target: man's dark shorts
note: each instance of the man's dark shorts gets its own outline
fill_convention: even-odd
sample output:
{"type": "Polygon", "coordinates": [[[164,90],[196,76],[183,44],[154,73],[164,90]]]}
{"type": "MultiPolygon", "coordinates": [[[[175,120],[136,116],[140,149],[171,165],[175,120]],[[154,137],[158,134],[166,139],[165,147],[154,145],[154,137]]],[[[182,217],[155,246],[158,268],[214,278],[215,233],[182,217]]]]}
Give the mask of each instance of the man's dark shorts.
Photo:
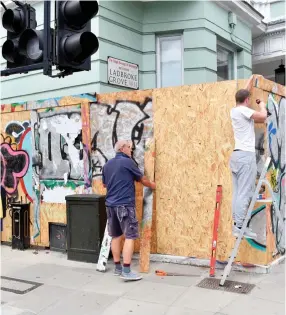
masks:
{"type": "Polygon", "coordinates": [[[135,207],[125,206],[118,206],[116,207],[106,207],[107,212],[108,228],[108,232],[109,236],[114,237],[120,237],[123,233],[126,239],[136,239],[139,237],[138,222],[136,218],[136,212],[135,207]]]}

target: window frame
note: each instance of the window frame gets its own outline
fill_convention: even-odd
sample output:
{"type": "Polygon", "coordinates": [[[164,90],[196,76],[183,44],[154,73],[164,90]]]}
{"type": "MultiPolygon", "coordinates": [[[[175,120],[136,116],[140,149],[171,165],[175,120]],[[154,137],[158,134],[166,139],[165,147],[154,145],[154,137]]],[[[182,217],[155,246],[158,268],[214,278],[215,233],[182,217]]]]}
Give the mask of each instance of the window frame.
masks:
{"type": "Polygon", "coordinates": [[[177,33],[173,34],[157,35],[156,40],[156,84],[157,88],[161,88],[161,56],[160,43],[162,39],[166,40],[167,39],[172,39],[176,38],[180,40],[181,44],[181,85],[184,85],[184,49],[183,34],[180,34],[177,33]]]}
{"type": "MultiPolygon", "coordinates": [[[[233,47],[222,42],[217,40],[217,47],[219,46],[225,50],[229,52],[233,53],[233,78],[226,80],[237,80],[237,50],[233,47]]],[[[219,82],[218,80],[217,82],[219,82]]]]}

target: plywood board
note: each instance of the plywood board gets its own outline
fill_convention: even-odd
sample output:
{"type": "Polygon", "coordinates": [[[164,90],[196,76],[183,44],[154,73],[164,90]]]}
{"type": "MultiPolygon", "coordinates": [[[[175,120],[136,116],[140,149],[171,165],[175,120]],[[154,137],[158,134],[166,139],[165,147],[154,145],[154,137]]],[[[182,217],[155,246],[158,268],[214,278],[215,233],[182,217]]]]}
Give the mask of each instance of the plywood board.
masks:
{"type": "MultiPolygon", "coordinates": [[[[90,110],[91,142],[91,155],[93,179],[93,188],[95,193],[101,193],[106,191],[102,188],[101,180],[102,168],[107,161],[115,156],[114,145],[118,139],[133,140],[134,152],[133,157],[141,171],[144,172],[144,140],[152,135],[152,118],[153,114],[152,109],[152,90],[146,91],[141,91],[123,92],[97,95],[97,103],[92,104],[90,110]]],[[[142,218],[143,194],[143,188],[141,183],[136,183],[136,215],[140,225],[142,218]]],[[[135,252],[138,252],[140,247],[140,241],[136,239],[135,246],[135,252]]]]}
{"type": "MultiPolygon", "coordinates": [[[[264,153],[271,156],[273,165],[268,175],[280,205],[281,214],[284,218],[285,190],[285,87],[280,86],[259,76],[254,76],[251,80],[230,81],[142,91],[123,92],[99,95],[97,101],[95,97],[88,94],[47,100],[1,105],[1,113],[2,143],[9,140],[5,131],[7,124],[16,122],[14,133],[9,135],[11,141],[10,145],[13,150],[27,150],[27,142],[20,141],[29,137],[23,122],[30,119],[30,115],[37,116],[49,111],[65,111],[62,106],[75,105],[81,114],[83,146],[85,150],[82,184],[77,187],[91,190],[95,193],[105,194],[101,179],[101,171],[104,163],[115,155],[113,148],[117,139],[130,138],[135,146],[134,158],[143,172],[144,166],[144,140],[153,135],[153,124],[156,144],[156,176],[157,190],[154,195],[153,206],[151,252],[155,253],[202,258],[210,258],[215,192],[218,184],[222,185],[224,190],[219,227],[217,260],[227,260],[234,242],[232,235],[231,200],[232,190],[229,160],[234,144],[229,110],[235,105],[235,92],[250,83],[252,108],[257,109],[255,101],[258,97],[267,103],[269,113],[268,128],[263,124],[256,124],[256,133],[260,138],[259,146],[263,146],[264,153]],[[55,109],[45,109],[55,105],[55,109]]],[[[243,240],[236,261],[251,264],[266,264],[285,253],[285,230],[277,229],[277,217],[271,207],[257,202],[250,224],[259,235],[257,243],[243,240]]],[[[37,197],[38,206],[32,205],[31,216],[31,235],[37,235],[37,222],[42,224],[41,232],[43,239],[37,238],[36,242],[48,247],[48,222],[66,223],[65,204],[46,203],[45,195],[42,203],[43,192],[39,186],[37,197]]],[[[28,175],[24,180],[19,180],[17,187],[18,199],[26,194],[32,198],[34,184],[28,184],[28,175]]],[[[142,223],[143,189],[141,183],[136,183],[136,199],[137,217],[142,223]]],[[[11,219],[7,215],[3,223],[2,240],[11,241],[11,219]]],[[[135,243],[135,252],[140,250],[140,240],[135,243]]],[[[261,153],[258,157],[263,162],[264,157],[261,153]]],[[[33,146],[38,139],[31,139],[33,146]]]]}
{"type": "Polygon", "coordinates": [[[41,240],[39,244],[38,245],[47,247],[50,246],[49,233],[49,222],[54,223],[61,223],[66,224],[66,206],[65,204],[51,203],[42,203],[41,206],[41,214],[40,218],[41,222],[41,240]]]}
{"type": "MultiPolygon", "coordinates": [[[[33,224],[34,220],[33,207],[32,175],[31,148],[32,142],[31,138],[30,117],[30,112],[13,112],[11,113],[6,113],[1,115],[1,189],[6,190],[6,198],[5,202],[31,202],[30,209],[30,222],[33,222],[30,226],[30,235],[33,235],[33,224]],[[18,163],[14,163],[16,159],[18,163]],[[14,172],[14,176],[10,175],[14,172]]],[[[12,223],[8,208],[6,213],[6,217],[3,220],[3,224],[2,241],[11,242],[12,238],[12,223]]]]}
{"type": "Polygon", "coordinates": [[[230,117],[230,110],[235,104],[234,95],[238,88],[245,86],[246,80],[238,82],[233,81],[187,86],[156,90],[153,93],[154,121],[154,130],[156,142],[156,152],[157,212],[157,249],[158,253],[201,258],[210,258],[210,249],[213,221],[213,207],[216,188],[218,184],[222,185],[224,190],[219,228],[217,259],[222,260],[227,259],[234,241],[231,232],[232,227],[231,208],[231,175],[229,167],[229,159],[233,149],[233,135],[230,117]]]}

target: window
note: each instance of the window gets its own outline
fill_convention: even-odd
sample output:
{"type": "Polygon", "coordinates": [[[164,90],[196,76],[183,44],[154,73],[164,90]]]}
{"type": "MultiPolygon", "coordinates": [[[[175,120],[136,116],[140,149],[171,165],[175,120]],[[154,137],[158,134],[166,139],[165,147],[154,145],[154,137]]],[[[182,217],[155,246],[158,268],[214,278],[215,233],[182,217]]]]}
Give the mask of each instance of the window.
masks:
{"type": "Polygon", "coordinates": [[[157,87],[163,87],[176,86],[183,85],[183,65],[182,61],[183,51],[182,37],[180,34],[175,36],[164,36],[158,37],[157,42],[157,87]]]}
{"type": "Polygon", "coordinates": [[[230,48],[222,44],[218,44],[217,47],[217,81],[230,80],[236,79],[236,52],[230,48]]]}

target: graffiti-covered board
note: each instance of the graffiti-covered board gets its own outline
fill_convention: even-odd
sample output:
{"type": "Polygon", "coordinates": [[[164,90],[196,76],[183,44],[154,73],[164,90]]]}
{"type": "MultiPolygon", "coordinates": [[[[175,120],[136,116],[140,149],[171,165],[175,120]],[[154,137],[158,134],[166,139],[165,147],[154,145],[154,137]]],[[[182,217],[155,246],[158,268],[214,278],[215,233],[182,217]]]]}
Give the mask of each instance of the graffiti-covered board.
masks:
{"type": "MultiPolygon", "coordinates": [[[[31,234],[38,245],[49,246],[49,223],[66,223],[65,195],[80,193],[106,193],[101,181],[102,166],[115,155],[114,146],[117,140],[128,139],[133,143],[133,159],[144,173],[144,144],[146,139],[153,137],[156,143],[156,194],[153,199],[151,253],[156,253],[209,259],[210,255],[215,190],[218,184],[223,185],[224,195],[219,226],[217,259],[223,261],[227,260],[233,244],[231,205],[232,188],[229,161],[234,143],[229,110],[235,105],[234,96],[238,88],[244,88],[249,80],[238,80],[150,90],[114,93],[98,95],[87,94],[1,105],[1,197],[4,201],[2,241],[11,241],[11,221],[5,210],[6,202],[26,200],[31,201],[31,234]]],[[[285,88],[256,75],[251,79],[251,105],[257,109],[255,101],[258,97],[267,103],[268,115],[267,124],[255,124],[258,176],[266,156],[271,156],[272,165],[268,175],[283,218],[285,210],[285,88]]],[[[285,231],[278,227],[278,220],[271,205],[260,200],[256,204],[249,224],[258,236],[255,241],[243,240],[236,260],[248,264],[267,264],[285,253],[285,231]]],[[[143,201],[143,188],[141,183],[136,183],[136,211],[140,222],[142,218],[143,201]]],[[[134,249],[138,252],[140,245],[139,239],[134,249]]]]}
{"type": "MultiPolygon", "coordinates": [[[[132,141],[133,145],[133,158],[140,170],[144,173],[144,148],[145,140],[151,137],[153,133],[152,90],[146,90],[148,91],[124,92],[98,95],[97,103],[91,103],[90,110],[91,149],[91,162],[93,182],[93,189],[96,193],[100,193],[104,192],[101,183],[102,168],[107,161],[115,156],[114,146],[117,141],[123,139],[132,141]]],[[[136,183],[136,212],[140,223],[142,218],[143,200],[143,188],[140,183],[136,183]]],[[[139,239],[135,244],[135,251],[139,251],[139,239]]],[[[155,244],[153,239],[153,252],[155,244]]]]}
{"type": "MultiPolygon", "coordinates": [[[[8,212],[9,208],[7,206],[12,202],[33,202],[32,173],[32,154],[31,150],[32,142],[32,136],[29,112],[19,113],[21,112],[12,112],[1,115],[1,168],[1,198],[4,205],[3,210],[3,226],[2,241],[11,241],[12,234],[11,227],[11,218],[8,212]]],[[[33,204],[31,204],[31,217],[33,217],[33,204]]],[[[31,234],[34,228],[31,225],[31,234]]]]}

